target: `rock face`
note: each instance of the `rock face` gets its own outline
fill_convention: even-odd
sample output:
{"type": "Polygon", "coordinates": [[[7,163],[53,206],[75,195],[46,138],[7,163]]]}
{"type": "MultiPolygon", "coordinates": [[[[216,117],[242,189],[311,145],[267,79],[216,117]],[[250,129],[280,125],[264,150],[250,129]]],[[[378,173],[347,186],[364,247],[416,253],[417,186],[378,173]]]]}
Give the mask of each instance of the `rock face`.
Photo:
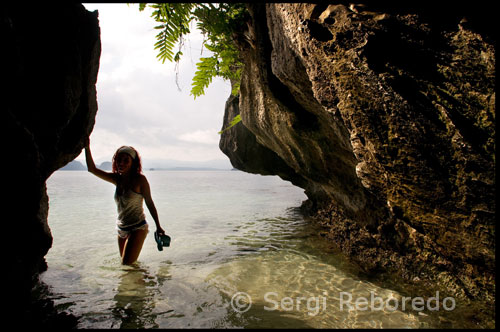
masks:
{"type": "Polygon", "coordinates": [[[6,192],[3,199],[4,219],[3,262],[10,272],[5,274],[8,280],[6,293],[9,305],[16,310],[16,314],[21,314],[29,299],[29,293],[38,273],[46,268],[44,257],[51,246],[52,238],[47,222],[48,204],[45,182],[54,171],[63,166],[80,154],[84,140],[93,129],[97,107],[95,83],[97,79],[100,53],[100,31],[96,12],[91,14],[80,4],[59,4],[55,7],[31,4],[29,9],[23,5],[3,4],[0,13],[0,32],[2,44],[0,59],[2,88],[2,118],[3,152],[4,158],[14,162],[17,167],[8,170],[6,192]]]}
{"type": "Polygon", "coordinates": [[[476,10],[460,5],[437,9],[418,3],[396,7],[344,3],[332,4],[258,4],[249,6],[251,19],[237,40],[245,66],[239,98],[231,96],[226,105],[225,124],[240,113],[243,122],[223,133],[219,148],[229,156],[233,166],[247,172],[278,175],[305,189],[309,199],[303,206],[327,228],[326,235],[344,252],[368,271],[392,271],[409,280],[420,280],[443,287],[456,296],[492,300],[495,293],[495,56],[494,39],[485,25],[481,6],[476,10]]]}

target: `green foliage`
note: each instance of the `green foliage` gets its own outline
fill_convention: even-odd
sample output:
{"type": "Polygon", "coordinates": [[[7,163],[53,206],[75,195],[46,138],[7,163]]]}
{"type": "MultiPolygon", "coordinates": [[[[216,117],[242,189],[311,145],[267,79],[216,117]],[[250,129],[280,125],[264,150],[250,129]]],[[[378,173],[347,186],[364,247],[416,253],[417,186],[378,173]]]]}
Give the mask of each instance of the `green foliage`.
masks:
{"type": "Polygon", "coordinates": [[[218,67],[217,59],[213,57],[207,58],[200,58],[200,62],[197,65],[197,70],[193,78],[191,94],[196,98],[196,97],[204,94],[204,90],[212,81],[213,77],[217,76],[217,65],[218,67]]]}
{"type": "Polygon", "coordinates": [[[182,55],[183,36],[190,33],[189,24],[195,19],[198,28],[204,35],[203,46],[213,53],[211,57],[200,58],[192,83],[191,95],[195,98],[204,94],[205,89],[211,83],[213,78],[218,76],[231,81],[234,95],[238,94],[242,67],[236,46],[233,41],[233,34],[241,29],[247,18],[247,12],[244,4],[234,3],[170,3],[148,4],[142,3],[138,5],[141,12],[148,6],[153,9],[152,17],[161,24],[154,28],[161,30],[156,37],[155,47],[158,51],[157,57],[163,64],[166,60],[178,62],[182,55]],[[175,45],[179,45],[179,51],[174,54],[175,45]]]}
{"type": "MultiPolygon", "coordinates": [[[[160,3],[158,4],[148,4],[153,10],[151,17],[155,18],[155,21],[161,23],[155,29],[161,30],[156,37],[155,49],[159,50],[157,57],[164,63],[166,59],[170,61],[179,60],[182,53],[180,51],[174,55],[173,50],[174,47],[182,36],[189,33],[189,24],[192,19],[191,12],[196,4],[190,3],[160,3]]],[[[142,11],[145,9],[147,4],[141,3],[138,10],[142,11]]]]}
{"type": "Polygon", "coordinates": [[[231,128],[235,125],[241,121],[241,115],[238,114],[238,115],[234,117],[232,121],[230,122],[229,126],[222,130],[223,131],[218,132],[218,134],[221,134],[231,128]]]}

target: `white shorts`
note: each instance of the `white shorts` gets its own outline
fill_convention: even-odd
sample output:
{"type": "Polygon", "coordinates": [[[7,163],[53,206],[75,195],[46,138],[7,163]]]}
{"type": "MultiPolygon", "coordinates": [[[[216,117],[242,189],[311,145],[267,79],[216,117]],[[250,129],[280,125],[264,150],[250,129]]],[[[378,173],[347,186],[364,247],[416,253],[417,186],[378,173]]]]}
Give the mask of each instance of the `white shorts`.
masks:
{"type": "Polygon", "coordinates": [[[134,225],[125,227],[121,227],[117,225],[117,229],[118,235],[119,237],[124,239],[128,238],[133,231],[140,230],[148,230],[148,223],[144,220],[134,225]]]}

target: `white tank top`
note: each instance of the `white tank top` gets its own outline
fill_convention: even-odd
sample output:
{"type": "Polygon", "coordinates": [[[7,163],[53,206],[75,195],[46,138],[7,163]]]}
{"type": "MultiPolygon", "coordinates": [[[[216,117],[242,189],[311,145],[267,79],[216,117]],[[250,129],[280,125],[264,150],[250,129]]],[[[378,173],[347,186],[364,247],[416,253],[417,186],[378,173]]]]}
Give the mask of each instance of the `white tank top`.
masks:
{"type": "Polygon", "coordinates": [[[143,196],[129,189],[121,195],[118,194],[118,186],[114,197],[117,206],[118,216],[117,222],[117,226],[122,227],[127,227],[132,226],[141,222],[146,218],[144,213],[143,206],[143,196]]]}

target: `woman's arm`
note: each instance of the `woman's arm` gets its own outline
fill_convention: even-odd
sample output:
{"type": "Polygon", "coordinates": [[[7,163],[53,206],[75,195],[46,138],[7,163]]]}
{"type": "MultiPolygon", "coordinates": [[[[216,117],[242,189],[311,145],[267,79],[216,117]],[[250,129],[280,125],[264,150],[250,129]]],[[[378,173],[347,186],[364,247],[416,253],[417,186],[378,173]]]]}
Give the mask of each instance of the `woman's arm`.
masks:
{"type": "Polygon", "coordinates": [[[145,176],[142,175],[140,179],[141,194],[142,194],[145,200],[147,208],[149,209],[150,213],[154,220],[156,225],[157,231],[160,234],[165,234],[165,231],[161,228],[157,211],[154,203],[151,196],[150,186],[145,176]]]}
{"type": "Polygon", "coordinates": [[[116,185],[116,175],[113,173],[109,173],[99,169],[95,166],[90,149],[90,141],[88,138],[85,144],[85,152],[87,168],[89,172],[95,175],[104,180],[112,183],[116,185]]]}

